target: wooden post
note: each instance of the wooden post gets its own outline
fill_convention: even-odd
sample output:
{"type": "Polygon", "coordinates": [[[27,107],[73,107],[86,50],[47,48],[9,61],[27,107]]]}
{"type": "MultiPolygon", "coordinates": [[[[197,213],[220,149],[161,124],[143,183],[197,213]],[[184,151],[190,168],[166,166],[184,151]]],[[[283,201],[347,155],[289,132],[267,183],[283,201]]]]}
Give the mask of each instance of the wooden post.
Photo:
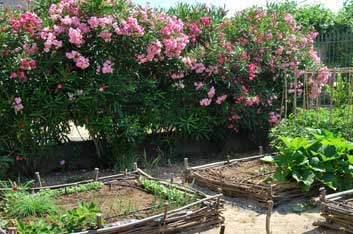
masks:
{"type": "Polygon", "coordinates": [[[225,234],[225,224],[223,224],[221,225],[220,234],[225,234]]]}
{"type": "Polygon", "coordinates": [[[174,173],[170,173],[170,184],[173,184],[174,182],[174,173]]]}
{"type": "Polygon", "coordinates": [[[324,201],[326,197],[326,189],[324,187],[320,187],[319,191],[320,193],[320,201],[324,201]]]}
{"type": "Polygon", "coordinates": [[[227,157],[227,164],[230,164],[230,156],[229,155],[225,156],[227,157]]]}
{"type": "Polygon", "coordinates": [[[95,171],[95,175],[94,180],[97,181],[99,177],[99,168],[95,168],[94,171],[95,171]]]}
{"type": "MultiPolygon", "coordinates": [[[[221,197],[218,197],[217,200],[217,206],[218,208],[222,205],[220,204],[221,202],[221,197]]],[[[217,188],[218,194],[222,194],[222,188],[218,188],[218,190],[217,188]]]]}
{"type": "Polygon", "coordinates": [[[125,169],[124,172],[124,176],[127,176],[128,174],[128,169],[125,169]]]}
{"type": "Polygon", "coordinates": [[[96,215],[97,229],[99,229],[103,227],[102,222],[102,214],[101,213],[97,213],[96,215]]]}
{"type": "Polygon", "coordinates": [[[262,155],[263,155],[263,146],[259,146],[259,154],[262,155]]]}
{"type": "Polygon", "coordinates": [[[189,166],[188,158],[184,158],[184,169],[187,170],[188,170],[189,166]]]}
{"type": "MultiPolygon", "coordinates": [[[[164,207],[163,222],[163,226],[167,225],[166,224],[166,222],[168,210],[169,203],[166,201],[164,203],[164,207]]],[[[163,229],[161,233],[164,234],[165,232],[165,227],[163,227],[163,229]]]]}
{"type": "Polygon", "coordinates": [[[134,171],[137,171],[138,170],[138,166],[137,162],[134,162],[133,167],[134,171]]]}
{"type": "Polygon", "coordinates": [[[298,74],[299,74],[296,68],[295,73],[294,87],[294,91],[293,106],[293,113],[295,117],[297,113],[297,94],[298,78],[298,74]]]}
{"type": "Polygon", "coordinates": [[[38,184],[41,189],[42,185],[40,174],[39,172],[35,172],[36,177],[38,184]]]}
{"type": "Polygon", "coordinates": [[[344,227],[341,227],[339,228],[340,234],[345,234],[346,232],[344,227]]]}
{"type": "Polygon", "coordinates": [[[17,234],[17,228],[15,227],[9,227],[8,230],[8,234],[17,234]]]}
{"type": "Polygon", "coordinates": [[[270,234],[272,233],[271,230],[270,224],[273,207],[273,202],[274,201],[270,200],[266,203],[268,204],[268,208],[266,218],[266,234],[270,234]]]}

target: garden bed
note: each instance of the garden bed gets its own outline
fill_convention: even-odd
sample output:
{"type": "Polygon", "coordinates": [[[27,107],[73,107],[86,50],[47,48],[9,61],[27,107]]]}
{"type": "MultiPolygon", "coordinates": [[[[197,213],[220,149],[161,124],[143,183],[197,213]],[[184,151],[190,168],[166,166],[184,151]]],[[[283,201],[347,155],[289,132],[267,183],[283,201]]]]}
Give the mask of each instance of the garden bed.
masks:
{"type": "Polygon", "coordinates": [[[322,190],[320,198],[320,204],[321,216],[325,218],[326,221],[313,223],[316,225],[336,230],[340,230],[342,234],[343,233],[353,233],[353,190],[343,191],[345,192],[340,192],[332,194],[326,196],[324,190],[322,190]]]}
{"type": "Polygon", "coordinates": [[[214,191],[219,191],[220,188],[223,194],[233,197],[241,197],[253,200],[264,206],[270,199],[277,205],[298,198],[310,197],[315,194],[315,189],[313,189],[309,192],[303,193],[297,183],[289,181],[287,182],[271,182],[275,169],[275,165],[268,163],[262,161],[263,155],[248,157],[247,158],[230,160],[194,167],[188,167],[186,159],[184,176],[186,180],[208,188],[214,191]]]}
{"type": "MultiPolygon", "coordinates": [[[[140,233],[149,234],[188,232],[192,233],[207,229],[223,222],[221,211],[223,207],[222,195],[208,196],[194,189],[153,178],[138,168],[134,172],[102,177],[97,176],[93,179],[67,184],[25,189],[33,193],[28,193],[24,196],[44,196],[55,197],[55,206],[60,212],[54,216],[47,214],[43,215],[29,215],[25,217],[17,218],[16,213],[4,208],[0,213],[0,217],[7,219],[12,213],[14,222],[20,221],[27,228],[38,222],[40,216],[45,222],[65,228],[75,223],[75,228],[66,229],[67,233],[103,233],[136,234],[140,233]],[[82,224],[76,222],[80,215],[84,216],[82,224]]],[[[11,194],[21,193],[26,191],[1,188],[2,192],[11,190],[11,194]]],[[[39,231],[39,227],[33,226],[38,229],[25,233],[35,233],[39,231]]],[[[5,226],[10,229],[11,223],[5,226]]],[[[18,226],[19,234],[22,227],[18,226]]]]}

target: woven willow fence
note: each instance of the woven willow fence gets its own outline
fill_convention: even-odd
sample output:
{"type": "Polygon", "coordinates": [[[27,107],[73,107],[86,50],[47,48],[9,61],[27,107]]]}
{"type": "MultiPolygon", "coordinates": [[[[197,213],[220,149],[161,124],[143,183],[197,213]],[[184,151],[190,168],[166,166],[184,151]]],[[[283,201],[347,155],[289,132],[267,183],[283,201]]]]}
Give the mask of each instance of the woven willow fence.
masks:
{"type": "Polygon", "coordinates": [[[331,68],[327,70],[328,74],[328,80],[326,84],[320,84],[320,72],[316,70],[309,71],[305,71],[300,78],[296,77],[293,83],[285,82],[283,93],[282,105],[283,107],[281,115],[287,118],[290,112],[297,118],[303,118],[306,111],[313,110],[316,112],[316,117],[317,123],[324,119],[320,115],[321,111],[325,110],[329,112],[329,118],[326,126],[329,131],[332,126],[333,128],[335,113],[339,110],[340,117],[343,118],[347,127],[347,131],[351,129],[353,125],[353,107],[352,103],[353,99],[353,67],[348,67],[344,68],[331,68]],[[313,83],[318,82],[320,91],[318,95],[312,96],[313,83]]]}

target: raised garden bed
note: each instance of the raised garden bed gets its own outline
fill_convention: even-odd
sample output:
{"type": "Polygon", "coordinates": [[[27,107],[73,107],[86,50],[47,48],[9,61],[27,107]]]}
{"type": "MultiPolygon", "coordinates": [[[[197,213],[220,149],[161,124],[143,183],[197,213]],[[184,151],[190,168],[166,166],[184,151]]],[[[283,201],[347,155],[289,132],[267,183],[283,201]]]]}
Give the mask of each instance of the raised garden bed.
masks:
{"type": "Polygon", "coordinates": [[[327,195],[324,189],[321,189],[320,204],[321,216],[325,218],[326,221],[313,223],[316,225],[340,231],[340,233],[353,233],[353,190],[350,190],[327,195]]]}
{"type": "Polygon", "coordinates": [[[275,170],[275,165],[264,162],[260,159],[265,155],[260,155],[239,159],[235,159],[204,165],[193,167],[188,167],[188,159],[185,159],[185,169],[184,176],[185,180],[208,188],[214,191],[218,191],[221,189],[223,194],[233,197],[241,197],[250,199],[258,202],[260,206],[265,206],[269,200],[273,201],[275,206],[285,202],[290,201],[296,198],[300,198],[309,197],[314,195],[316,186],[311,190],[313,192],[302,192],[298,184],[294,182],[279,182],[271,180],[275,170]]]}
{"type": "MultiPolygon", "coordinates": [[[[28,194],[24,196],[39,196],[44,194],[55,198],[55,206],[61,215],[57,215],[54,222],[48,214],[42,215],[42,219],[51,224],[57,225],[56,220],[63,226],[67,225],[68,216],[73,215],[72,219],[78,218],[74,215],[80,215],[77,209],[83,210],[91,216],[90,220],[83,225],[65,233],[89,234],[94,233],[145,234],[176,233],[180,232],[195,233],[223,223],[223,218],[221,214],[223,207],[222,195],[208,196],[194,189],[153,178],[137,168],[132,172],[102,177],[98,177],[97,171],[95,178],[74,183],[57,185],[44,187],[45,186],[13,191],[13,194],[23,192],[28,194]],[[66,216],[60,213],[69,212],[71,214],[66,216]]],[[[14,219],[25,225],[31,225],[39,220],[38,214],[14,219]]],[[[5,208],[0,213],[0,219],[7,218],[11,212],[5,208]]],[[[1,188],[2,194],[6,191],[14,188],[1,188]]],[[[13,229],[9,223],[6,227],[11,233],[13,229]]]]}

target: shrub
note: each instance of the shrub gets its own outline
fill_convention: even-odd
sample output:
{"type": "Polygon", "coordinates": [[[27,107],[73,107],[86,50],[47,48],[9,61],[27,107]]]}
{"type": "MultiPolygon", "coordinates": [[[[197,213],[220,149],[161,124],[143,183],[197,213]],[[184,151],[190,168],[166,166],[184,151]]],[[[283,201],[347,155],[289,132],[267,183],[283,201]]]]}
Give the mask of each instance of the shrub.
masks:
{"type": "Polygon", "coordinates": [[[87,128],[96,145],[98,157],[104,165],[112,166],[123,156],[135,155],[131,149],[149,133],[164,133],[168,136],[175,135],[199,139],[223,138],[241,131],[250,132],[255,140],[263,141],[270,126],[278,121],[283,84],[294,79],[294,71],[320,66],[312,46],[316,33],[301,28],[284,9],[270,9],[252,8],[225,19],[226,11],[221,8],[209,8],[205,5],[190,6],[182,4],[165,12],[137,6],[125,0],[106,1],[96,0],[91,1],[41,0],[32,12],[3,12],[0,21],[0,38],[3,42],[0,48],[0,87],[0,116],[5,125],[0,131],[1,141],[0,155],[14,159],[16,168],[29,175],[38,168],[41,162],[50,156],[54,146],[66,141],[70,122],[87,128]]]}

